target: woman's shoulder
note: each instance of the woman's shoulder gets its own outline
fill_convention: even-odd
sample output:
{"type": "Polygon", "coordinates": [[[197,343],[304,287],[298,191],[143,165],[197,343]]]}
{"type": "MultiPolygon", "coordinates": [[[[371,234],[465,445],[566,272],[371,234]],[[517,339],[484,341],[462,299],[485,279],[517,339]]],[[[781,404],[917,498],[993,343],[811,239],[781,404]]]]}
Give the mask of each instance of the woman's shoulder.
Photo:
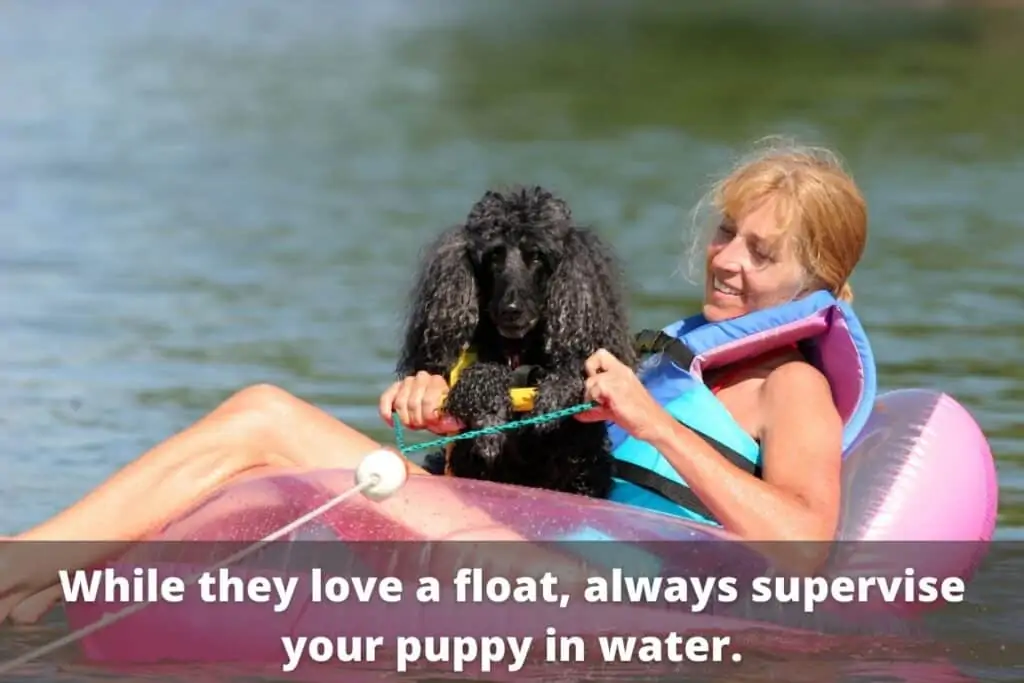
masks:
{"type": "Polygon", "coordinates": [[[758,441],[762,444],[765,460],[771,459],[777,464],[808,463],[809,459],[837,461],[842,451],[843,420],[834,402],[830,385],[825,375],[807,360],[796,360],[781,364],[772,370],[762,384],[759,393],[759,406],[758,441]]]}
{"type": "Polygon", "coordinates": [[[777,390],[781,388],[824,389],[830,391],[829,381],[823,372],[810,362],[800,356],[796,355],[782,359],[768,368],[763,387],[766,391],[777,390]]]}
{"type": "Polygon", "coordinates": [[[760,387],[761,401],[769,415],[774,408],[789,411],[800,410],[818,416],[831,414],[838,418],[838,411],[834,404],[831,386],[825,374],[811,363],[803,359],[795,358],[780,363],[768,371],[760,387]]]}

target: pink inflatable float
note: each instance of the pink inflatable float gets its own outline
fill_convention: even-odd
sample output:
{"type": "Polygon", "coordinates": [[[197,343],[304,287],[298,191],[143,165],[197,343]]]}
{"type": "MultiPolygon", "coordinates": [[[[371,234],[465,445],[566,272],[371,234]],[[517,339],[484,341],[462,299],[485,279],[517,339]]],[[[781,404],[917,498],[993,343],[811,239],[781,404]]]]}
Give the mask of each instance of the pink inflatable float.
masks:
{"type": "MultiPolygon", "coordinates": [[[[720,632],[845,633],[904,627],[903,615],[940,604],[943,598],[873,601],[855,608],[830,595],[811,610],[756,600],[745,588],[753,578],[779,575],[777,549],[741,544],[716,525],[637,506],[525,488],[441,477],[413,476],[384,501],[355,495],[306,521],[229,570],[235,573],[300,580],[287,610],[275,611],[270,603],[206,604],[192,591],[178,604],[157,603],[91,632],[81,643],[88,659],[119,662],[184,661],[282,662],[282,637],[375,635],[389,641],[402,636],[500,635],[545,637],[548,629],[590,637],[613,628],[616,633],[720,632]],[[482,568],[486,575],[540,574],[550,568],[572,589],[595,572],[621,584],[623,575],[670,578],[735,579],[738,592],[700,610],[665,599],[589,603],[574,592],[570,604],[456,603],[446,599],[426,604],[410,598],[397,603],[315,600],[312,570],[335,577],[394,577],[413,587],[422,576],[437,576],[448,587],[460,569],[482,568]],[[512,538],[514,543],[483,543],[512,538]]],[[[847,430],[842,478],[843,503],[838,538],[820,578],[897,577],[906,585],[930,577],[969,577],[994,530],[997,502],[996,470],[988,444],[973,416],[946,393],[907,388],[874,395],[874,367],[856,319],[843,303],[820,299],[805,301],[789,321],[743,332],[744,318],[722,330],[723,337],[696,352],[689,370],[696,378],[723,358],[735,359],[740,336],[756,345],[812,342],[820,365],[832,381],[847,430]],[[963,541],[959,543],[909,545],[929,541],[963,541]]],[[[135,567],[156,568],[161,574],[191,577],[253,542],[263,539],[349,491],[357,481],[352,469],[270,475],[225,488],[166,527],[148,543],[140,544],[108,564],[129,577],[135,567]]],[[[125,605],[100,602],[67,604],[67,617],[72,629],[86,628],[125,605]]]]}
{"type": "MultiPolygon", "coordinates": [[[[379,636],[383,638],[482,633],[543,636],[548,626],[565,633],[603,632],[611,625],[620,633],[712,632],[739,633],[749,629],[878,632],[880,619],[842,608],[830,620],[827,605],[812,614],[742,600],[694,614],[684,605],[618,603],[563,609],[550,605],[423,605],[411,600],[385,605],[380,602],[335,604],[312,601],[308,576],[316,566],[334,576],[395,576],[410,584],[423,574],[451,578],[458,567],[485,567],[489,573],[508,576],[550,567],[564,576],[573,560],[606,572],[615,565],[636,576],[732,576],[741,579],[770,572],[770,564],[757,547],[722,542],[731,536],[714,527],[604,501],[523,488],[437,477],[411,477],[398,493],[379,503],[357,496],[328,511],[237,565],[235,574],[302,578],[290,610],[276,614],[269,604],[203,604],[190,592],[181,604],[156,603],[89,635],[81,644],[88,659],[119,662],[200,661],[280,662],[283,635],[379,636]],[[565,559],[561,572],[549,557],[532,559],[515,544],[467,543],[429,545],[420,530],[441,517],[451,539],[474,540],[505,537],[506,529],[565,559]]],[[[909,565],[919,577],[969,576],[994,528],[995,473],[985,440],[971,416],[947,395],[924,390],[901,390],[881,395],[861,438],[852,446],[843,471],[844,505],[839,536],[842,541],[904,541],[960,540],[974,543],[929,545],[919,549],[860,543],[838,545],[824,576],[902,576],[909,565]]],[[[134,567],[156,567],[162,574],[190,577],[240,549],[243,543],[258,541],[352,487],[356,483],[351,469],[299,474],[277,474],[228,487],[170,525],[150,544],[140,544],[110,565],[128,577],[134,567]]],[[[68,625],[77,630],[125,606],[100,602],[67,604],[68,625]]]]}

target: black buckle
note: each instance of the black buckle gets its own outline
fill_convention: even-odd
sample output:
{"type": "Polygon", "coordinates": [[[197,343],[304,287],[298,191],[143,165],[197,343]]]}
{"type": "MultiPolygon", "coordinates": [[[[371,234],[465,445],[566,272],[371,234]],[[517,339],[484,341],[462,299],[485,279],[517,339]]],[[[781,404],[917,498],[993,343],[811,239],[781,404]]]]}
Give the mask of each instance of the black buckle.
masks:
{"type": "Polygon", "coordinates": [[[634,340],[634,350],[641,355],[663,353],[673,360],[679,367],[685,370],[689,370],[696,356],[684,343],[660,330],[645,329],[637,333],[634,340]]]}
{"type": "Polygon", "coordinates": [[[528,365],[524,364],[516,367],[512,373],[512,382],[511,386],[514,388],[528,388],[535,387],[539,381],[539,367],[534,365],[528,365]]]}

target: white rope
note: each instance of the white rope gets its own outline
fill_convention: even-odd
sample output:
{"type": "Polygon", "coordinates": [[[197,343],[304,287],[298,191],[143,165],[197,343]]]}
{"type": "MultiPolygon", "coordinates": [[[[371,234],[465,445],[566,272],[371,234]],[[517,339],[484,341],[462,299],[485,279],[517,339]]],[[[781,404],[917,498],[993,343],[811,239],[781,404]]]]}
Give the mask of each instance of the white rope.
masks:
{"type": "MultiPolygon", "coordinates": [[[[231,556],[185,579],[185,585],[190,585],[207,573],[221,568],[244,558],[268,544],[290,533],[303,525],[315,519],[346,500],[379,484],[382,479],[378,473],[372,473],[364,481],[347,490],[318,507],[231,556]]],[[[140,611],[152,603],[142,602],[130,606],[118,612],[108,613],[98,620],[56,640],[0,665],[0,675],[6,674],[42,656],[83,638],[125,617],[140,611]]]]}

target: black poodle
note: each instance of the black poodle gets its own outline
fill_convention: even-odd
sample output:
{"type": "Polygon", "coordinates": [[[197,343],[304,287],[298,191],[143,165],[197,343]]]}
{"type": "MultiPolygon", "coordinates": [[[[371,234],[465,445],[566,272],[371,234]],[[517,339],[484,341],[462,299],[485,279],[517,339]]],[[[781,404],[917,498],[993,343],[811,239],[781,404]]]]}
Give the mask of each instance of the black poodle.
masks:
{"type": "MultiPolygon", "coordinates": [[[[635,361],[620,272],[612,252],[595,233],[574,223],[566,202],[540,187],[517,187],[505,192],[489,191],[475,204],[464,223],[443,233],[429,248],[412,294],[413,305],[397,370],[401,378],[423,371],[448,377],[465,350],[475,351],[476,361],[462,370],[445,401],[444,410],[472,430],[570,407],[584,401],[585,361],[596,349],[605,348],[631,367],[635,361]],[[509,395],[514,385],[538,388],[533,407],[529,412],[515,412],[509,395]]],[[[443,454],[434,454],[434,468],[456,476],[604,497],[611,485],[612,462],[604,423],[583,423],[568,417],[456,442],[443,454]]]]}

